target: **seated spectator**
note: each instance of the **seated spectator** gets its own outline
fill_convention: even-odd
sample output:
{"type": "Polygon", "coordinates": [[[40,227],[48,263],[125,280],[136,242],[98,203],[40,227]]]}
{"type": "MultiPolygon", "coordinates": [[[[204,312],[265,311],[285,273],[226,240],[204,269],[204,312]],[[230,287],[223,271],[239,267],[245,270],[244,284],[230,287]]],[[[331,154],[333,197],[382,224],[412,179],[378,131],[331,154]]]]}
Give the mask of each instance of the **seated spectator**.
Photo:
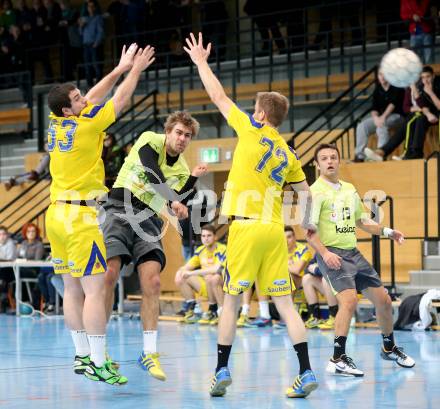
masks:
{"type": "Polygon", "coordinates": [[[21,233],[24,240],[19,244],[17,258],[29,260],[43,260],[44,256],[44,247],[40,237],[40,230],[35,224],[31,223],[26,223],[22,228],[21,233]]]}
{"type": "MultiPolygon", "coordinates": [[[[14,261],[16,257],[16,247],[15,243],[9,236],[8,229],[4,226],[0,226],[0,261],[14,261]]],[[[14,275],[12,267],[2,267],[0,270],[0,312],[7,310],[8,300],[8,291],[9,285],[14,279],[14,275]]]]}
{"type": "Polygon", "coordinates": [[[294,282],[296,290],[302,288],[302,277],[304,276],[305,270],[307,266],[312,258],[312,255],[307,245],[297,242],[294,230],[291,226],[286,226],[284,230],[287,243],[288,251],[288,269],[291,276],[294,282]]]}
{"type": "Polygon", "coordinates": [[[51,284],[52,284],[56,291],[62,299],[64,296],[64,282],[61,274],[53,274],[50,279],[51,284]]]}
{"type": "Polygon", "coordinates": [[[202,227],[201,235],[202,245],[197,248],[193,257],[181,268],[176,272],[175,282],[185,299],[184,307],[177,315],[184,316],[184,322],[189,323],[195,323],[215,325],[218,323],[218,317],[221,312],[224,297],[222,272],[226,263],[226,246],[218,242],[215,235],[215,228],[211,225],[206,225],[202,227]],[[209,309],[201,318],[194,312],[196,305],[196,295],[200,297],[208,297],[209,309]]]}
{"type": "MultiPolygon", "coordinates": [[[[394,151],[406,138],[405,151],[402,160],[423,158],[423,148],[425,136],[429,127],[437,123],[440,111],[440,78],[435,76],[432,67],[426,66],[422,69],[421,80],[417,84],[412,86],[407,92],[405,100],[411,99],[411,103],[410,114],[404,124],[400,126],[392,139],[386,144],[375,151],[365,148],[365,154],[369,160],[377,161],[381,161],[394,151]]],[[[407,101],[405,105],[409,105],[407,101]]]]}
{"type": "Polygon", "coordinates": [[[337,300],[330,286],[320,272],[317,264],[316,257],[314,257],[308,266],[302,281],[304,293],[307,301],[308,311],[309,317],[305,324],[307,328],[318,328],[328,330],[334,329],[335,318],[338,310],[337,300]],[[320,312],[317,291],[327,299],[329,310],[329,318],[325,321],[320,320],[320,312]]]}
{"type": "Polygon", "coordinates": [[[399,126],[403,121],[403,108],[404,90],[393,86],[388,83],[384,77],[383,73],[379,70],[378,75],[378,81],[373,93],[373,99],[371,115],[359,123],[356,129],[356,135],[355,162],[363,162],[365,158],[364,150],[367,145],[369,136],[375,133],[377,134],[379,147],[385,145],[389,139],[389,129],[399,126]]]}
{"type": "MultiPolygon", "coordinates": [[[[18,257],[28,260],[43,260],[45,253],[43,244],[40,237],[40,230],[34,223],[28,223],[23,226],[21,232],[23,239],[18,248],[18,257]]],[[[23,268],[22,271],[23,276],[32,276],[38,273],[38,286],[45,302],[43,311],[49,313],[54,313],[55,297],[55,290],[50,281],[51,277],[54,273],[52,268],[44,268],[38,269],[30,267],[31,268],[23,268]]],[[[33,307],[38,307],[38,303],[37,305],[33,307]]]]}
{"type": "Polygon", "coordinates": [[[45,153],[41,157],[39,163],[35,169],[33,169],[29,172],[19,175],[13,177],[8,180],[10,181],[5,182],[5,189],[8,191],[14,186],[20,185],[27,182],[35,181],[44,175],[50,176],[49,171],[50,157],[47,151],[47,142],[45,145],[45,153]]]}
{"type": "Polygon", "coordinates": [[[94,80],[95,78],[97,83],[102,77],[102,68],[99,62],[99,48],[102,44],[104,40],[104,25],[102,16],[97,9],[97,3],[91,0],[87,2],[87,14],[80,18],[80,32],[82,36],[85,69],[87,84],[91,88],[94,84],[94,80]]]}
{"type": "Polygon", "coordinates": [[[105,171],[105,184],[108,188],[112,187],[115,180],[122,165],[124,156],[123,151],[119,145],[117,145],[115,137],[112,133],[107,133],[104,139],[104,146],[102,154],[102,158],[104,163],[105,171]]]}

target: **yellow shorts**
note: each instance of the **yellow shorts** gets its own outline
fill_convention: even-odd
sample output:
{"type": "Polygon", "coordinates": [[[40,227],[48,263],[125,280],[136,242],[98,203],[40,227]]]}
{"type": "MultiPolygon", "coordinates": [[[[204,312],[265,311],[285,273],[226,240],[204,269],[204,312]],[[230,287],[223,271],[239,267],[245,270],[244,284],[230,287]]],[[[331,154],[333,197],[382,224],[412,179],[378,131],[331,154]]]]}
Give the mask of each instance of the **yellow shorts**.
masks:
{"type": "Polygon", "coordinates": [[[69,273],[74,277],[81,277],[89,275],[104,273],[106,270],[106,254],[103,235],[100,229],[97,214],[97,210],[92,207],[66,204],[51,204],[48,209],[46,215],[46,232],[51,246],[52,260],[56,274],[62,274],[69,273]]]}
{"type": "Polygon", "coordinates": [[[238,295],[252,287],[256,280],[260,295],[277,296],[290,295],[294,287],[288,269],[288,253],[283,226],[275,223],[263,223],[252,220],[235,220],[230,226],[226,254],[226,265],[224,277],[224,291],[232,295],[238,295]]]}
{"type": "Polygon", "coordinates": [[[206,282],[204,278],[200,276],[195,277],[198,279],[200,285],[200,289],[199,290],[196,294],[197,297],[204,298],[208,298],[208,294],[207,289],[206,282]]]}

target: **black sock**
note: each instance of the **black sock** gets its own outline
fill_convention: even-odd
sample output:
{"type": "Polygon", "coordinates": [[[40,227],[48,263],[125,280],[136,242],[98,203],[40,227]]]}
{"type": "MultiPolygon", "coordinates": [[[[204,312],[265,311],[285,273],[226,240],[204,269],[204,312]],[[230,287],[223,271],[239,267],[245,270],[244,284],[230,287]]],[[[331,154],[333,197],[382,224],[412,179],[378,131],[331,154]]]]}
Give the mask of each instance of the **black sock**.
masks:
{"type": "Polygon", "coordinates": [[[223,367],[227,367],[230,353],[231,351],[232,345],[223,345],[217,344],[218,354],[218,361],[216,371],[217,372],[223,367]]]}
{"type": "Polygon", "coordinates": [[[316,304],[309,304],[308,306],[308,310],[309,318],[313,316],[313,317],[318,318],[319,318],[319,303],[314,303],[316,304]]]}
{"type": "Polygon", "coordinates": [[[209,304],[209,311],[213,312],[217,312],[218,307],[216,303],[212,304],[209,304]]]}
{"type": "Polygon", "coordinates": [[[306,370],[310,370],[311,368],[309,360],[308,349],[308,347],[307,342],[303,342],[294,345],[294,348],[297,354],[300,368],[299,369],[299,375],[303,374],[306,370]]]}
{"type": "Polygon", "coordinates": [[[345,354],[345,348],[347,337],[345,336],[335,336],[334,343],[334,350],[333,359],[335,360],[340,358],[340,356],[345,354]]]}
{"type": "Polygon", "coordinates": [[[383,346],[386,351],[392,351],[392,350],[395,345],[394,340],[394,335],[392,331],[391,334],[387,335],[382,334],[383,342],[383,346]]]}
{"type": "Polygon", "coordinates": [[[333,305],[335,306],[329,306],[329,315],[333,317],[336,317],[336,315],[338,311],[338,305],[333,305]]]}

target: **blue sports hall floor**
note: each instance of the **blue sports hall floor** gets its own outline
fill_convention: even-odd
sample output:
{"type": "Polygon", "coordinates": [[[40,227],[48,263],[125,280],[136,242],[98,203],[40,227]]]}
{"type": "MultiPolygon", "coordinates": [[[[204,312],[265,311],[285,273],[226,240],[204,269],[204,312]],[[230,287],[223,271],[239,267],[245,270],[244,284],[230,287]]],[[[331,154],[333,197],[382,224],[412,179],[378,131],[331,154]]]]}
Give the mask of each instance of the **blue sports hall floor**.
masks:
{"type": "Polygon", "coordinates": [[[121,362],[121,372],[129,378],[128,385],[116,387],[90,381],[81,375],[74,375],[71,365],[74,353],[69,332],[65,328],[62,318],[17,318],[0,314],[0,408],[52,409],[151,408],[207,408],[212,409],[235,408],[314,408],[318,409],[373,408],[440,408],[440,332],[396,332],[397,341],[417,360],[414,369],[399,368],[392,362],[382,361],[379,355],[381,337],[376,329],[356,329],[350,334],[347,349],[366,376],[362,379],[337,378],[325,373],[325,367],[332,350],[332,332],[309,331],[310,359],[320,383],[320,388],[306,399],[289,399],[284,397],[284,390],[292,381],[297,372],[297,360],[285,330],[268,328],[260,329],[239,329],[232,352],[230,366],[233,382],[224,398],[209,398],[208,390],[216,359],[216,328],[183,325],[171,322],[160,323],[159,346],[162,354],[161,363],[168,376],[167,382],[156,381],[136,366],[136,360],[142,346],[140,322],[126,319],[113,320],[109,326],[109,349],[113,358],[121,362]]]}

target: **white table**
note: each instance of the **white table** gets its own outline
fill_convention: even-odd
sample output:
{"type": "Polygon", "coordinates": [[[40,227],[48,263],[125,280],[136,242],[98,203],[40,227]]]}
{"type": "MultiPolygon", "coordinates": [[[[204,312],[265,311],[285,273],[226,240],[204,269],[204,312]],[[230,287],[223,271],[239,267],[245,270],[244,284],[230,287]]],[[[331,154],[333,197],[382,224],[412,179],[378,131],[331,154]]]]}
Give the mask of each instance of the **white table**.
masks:
{"type": "Polygon", "coordinates": [[[16,307],[16,316],[20,316],[20,302],[22,297],[22,293],[21,289],[22,285],[20,273],[20,268],[32,268],[49,267],[53,267],[53,263],[49,261],[27,260],[18,260],[16,261],[4,261],[0,262],[0,268],[4,268],[9,267],[13,269],[16,283],[15,291],[16,307]]]}
{"type": "MultiPolygon", "coordinates": [[[[53,267],[53,263],[50,261],[26,260],[18,260],[14,261],[0,261],[0,268],[9,267],[13,269],[16,282],[15,294],[16,304],[16,316],[20,316],[19,302],[22,298],[20,268],[27,268],[53,267]]],[[[121,316],[124,312],[123,301],[124,303],[124,288],[123,277],[130,275],[133,271],[133,265],[132,263],[128,266],[124,266],[121,272],[119,280],[119,295],[118,312],[121,316]]],[[[59,314],[59,296],[56,291],[56,314],[59,314]]]]}

